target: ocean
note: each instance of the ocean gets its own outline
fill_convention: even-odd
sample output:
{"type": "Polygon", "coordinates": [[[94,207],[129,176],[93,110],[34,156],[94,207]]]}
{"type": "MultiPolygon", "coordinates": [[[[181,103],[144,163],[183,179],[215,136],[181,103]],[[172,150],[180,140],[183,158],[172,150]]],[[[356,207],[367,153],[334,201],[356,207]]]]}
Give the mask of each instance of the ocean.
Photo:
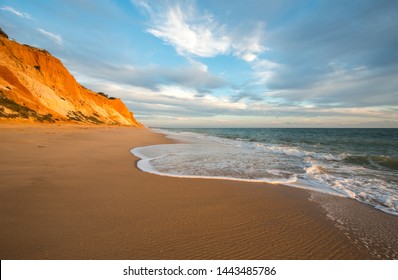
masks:
{"type": "Polygon", "coordinates": [[[165,133],[168,137],[185,142],[181,144],[173,144],[142,147],[133,149],[132,153],[141,158],[137,165],[143,171],[167,176],[201,178],[214,178],[257,182],[278,183],[294,187],[304,188],[339,196],[350,197],[393,215],[398,215],[398,129],[341,129],[257,128],[192,128],[188,129],[154,129],[155,132],[165,133]]]}

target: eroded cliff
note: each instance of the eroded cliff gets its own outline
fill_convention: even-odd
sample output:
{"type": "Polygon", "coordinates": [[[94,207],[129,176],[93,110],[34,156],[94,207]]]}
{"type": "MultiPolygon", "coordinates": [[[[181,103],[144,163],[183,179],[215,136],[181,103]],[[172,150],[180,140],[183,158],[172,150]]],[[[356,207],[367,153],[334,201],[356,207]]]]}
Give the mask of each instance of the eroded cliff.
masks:
{"type": "Polygon", "coordinates": [[[9,39],[5,33],[1,32],[0,37],[0,119],[14,119],[39,122],[73,122],[97,124],[112,124],[138,126],[143,126],[135,118],[122,101],[117,98],[109,98],[102,94],[96,93],[80,85],[64,66],[60,60],[54,57],[47,51],[18,43],[9,39]]]}

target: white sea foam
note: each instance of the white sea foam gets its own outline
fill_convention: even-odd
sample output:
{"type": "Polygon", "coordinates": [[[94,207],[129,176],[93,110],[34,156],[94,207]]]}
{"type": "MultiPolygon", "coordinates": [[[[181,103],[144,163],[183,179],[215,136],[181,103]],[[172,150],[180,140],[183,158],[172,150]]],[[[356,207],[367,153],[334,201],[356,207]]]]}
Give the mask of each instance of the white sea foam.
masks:
{"type": "Polygon", "coordinates": [[[190,143],[182,144],[159,145],[136,148],[130,151],[141,159],[136,166],[143,171],[160,175],[187,178],[223,179],[254,182],[263,182],[279,184],[308,189],[335,195],[349,197],[371,205],[390,214],[398,215],[398,203],[397,186],[385,179],[386,173],[368,169],[362,166],[345,165],[344,161],[349,155],[345,153],[334,154],[309,151],[293,146],[270,144],[229,139],[189,132],[180,133],[157,130],[156,132],[166,133],[168,137],[190,143]]]}
{"type": "MultiPolygon", "coordinates": [[[[279,177],[268,177],[248,178],[236,177],[225,175],[205,175],[207,171],[200,170],[204,166],[197,166],[193,169],[187,170],[180,167],[174,169],[174,165],[180,165],[180,163],[173,162],[169,157],[175,155],[175,151],[176,149],[181,148],[191,150],[192,146],[189,144],[169,144],[165,145],[159,145],[140,147],[132,149],[130,153],[142,159],[137,163],[137,167],[142,171],[163,176],[182,178],[220,179],[227,180],[251,182],[277,184],[282,184],[307,189],[321,191],[327,193],[331,193],[330,191],[319,186],[314,188],[299,181],[296,175],[292,175],[287,177],[281,177],[288,172],[277,170],[268,170],[267,172],[272,175],[281,176],[279,177]],[[167,169],[167,172],[159,170],[164,170],[159,163],[153,164],[154,161],[162,159],[163,158],[167,159],[165,164],[173,165],[167,169]],[[149,157],[148,154],[154,154],[163,148],[175,150],[174,151],[168,154],[158,155],[153,157],[149,157]],[[201,175],[186,175],[190,170],[199,173],[204,173],[201,175]]],[[[218,168],[226,168],[225,162],[219,164],[218,168]]],[[[234,173],[233,171],[228,173],[234,173]]]]}

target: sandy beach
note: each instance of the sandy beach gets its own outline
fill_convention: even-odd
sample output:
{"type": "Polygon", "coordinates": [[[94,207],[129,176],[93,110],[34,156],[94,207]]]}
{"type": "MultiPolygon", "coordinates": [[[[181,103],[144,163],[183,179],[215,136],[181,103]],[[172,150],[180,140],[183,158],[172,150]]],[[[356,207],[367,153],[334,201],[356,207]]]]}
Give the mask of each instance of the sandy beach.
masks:
{"type": "Polygon", "coordinates": [[[221,180],[187,179],[167,177],[145,173],[136,168],[137,158],[130,153],[131,148],[142,146],[173,142],[163,136],[142,128],[84,126],[76,125],[50,125],[0,124],[0,259],[7,259],[358,259],[397,258],[398,218],[352,200],[310,192],[306,190],[278,185],[221,180]]]}

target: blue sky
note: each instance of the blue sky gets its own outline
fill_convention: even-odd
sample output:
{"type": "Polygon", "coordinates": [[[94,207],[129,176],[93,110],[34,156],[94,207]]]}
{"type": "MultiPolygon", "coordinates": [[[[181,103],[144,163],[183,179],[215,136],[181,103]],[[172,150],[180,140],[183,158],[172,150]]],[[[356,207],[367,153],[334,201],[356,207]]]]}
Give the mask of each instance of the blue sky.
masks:
{"type": "Polygon", "coordinates": [[[102,91],[111,96],[120,97],[139,120],[148,126],[179,127],[398,127],[398,2],[385,0],[317,1],[273,0],[218,1],[78,0],[24,0],[0,0],[0,26],[12,38],[20,42],[46,49],[61,60],[81,84],[95,91],[102,91]]]}

